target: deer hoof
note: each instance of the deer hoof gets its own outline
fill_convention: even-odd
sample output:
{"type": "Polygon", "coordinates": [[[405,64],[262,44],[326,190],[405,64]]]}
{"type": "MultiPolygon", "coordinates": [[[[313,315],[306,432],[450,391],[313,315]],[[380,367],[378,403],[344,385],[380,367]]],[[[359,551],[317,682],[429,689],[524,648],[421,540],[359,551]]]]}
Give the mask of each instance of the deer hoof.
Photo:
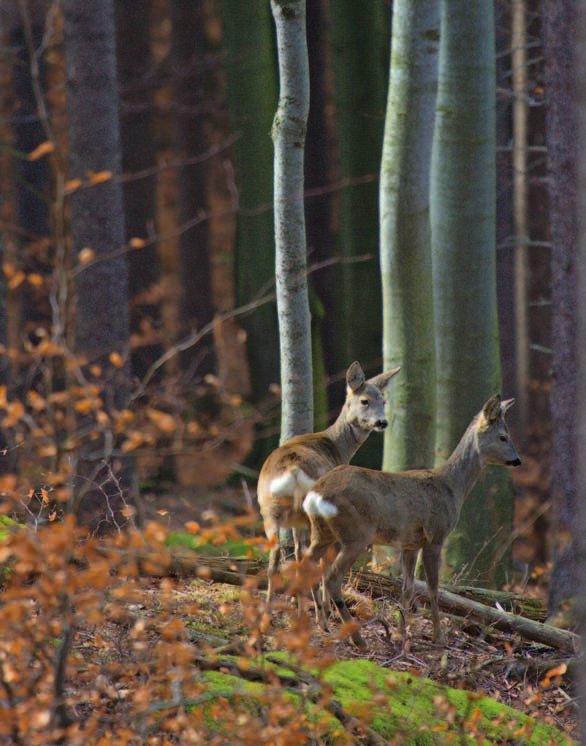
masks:
{"type": "Polygon", "coordinates": [[[368,649],[368,645],[360,635],[356,633],[356,634],[352,635],[352,641],[359,651],[366,652],[368,649]]]}

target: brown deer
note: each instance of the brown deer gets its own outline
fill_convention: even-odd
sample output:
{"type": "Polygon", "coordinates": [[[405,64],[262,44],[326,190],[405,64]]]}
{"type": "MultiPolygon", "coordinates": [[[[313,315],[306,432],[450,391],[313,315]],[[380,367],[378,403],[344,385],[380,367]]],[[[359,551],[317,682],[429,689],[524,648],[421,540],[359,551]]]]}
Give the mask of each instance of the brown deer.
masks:
{"type": "MultiPolygon", "coordinates": [[[[359,363],[353,362],[346,374],[347,390],[345,403],[337,420],[323,432],[296,436],[272,452],[264,463],[258,481],[257,494],[266,534],[269,539],[278,539],[280,528],[290,528],[294,530],[296,557],[299,561],[299,541],[297,529],[309,528],[309,521],[302,509],[302,504],[307,492],[317,479],[336,466],[348,462],[373,430],[383,431],[388,425],[383,394],[392,378],[399,372],[400,368],[388,371],[367,380],[359,363]]],[[[267,603],[271,602],[273,590],[273,577],[279,568],[280,548],[278,541],[270,550],[269,558],[267,603]]]]}
{"type": "MultiPolygon", "coordinates": [[[[403,575],[402,604],[404,609],[412,609],[414,597],[414,575],[418,556],[421,549],[430,600],[434,641],[441,641],[441,629],[438,605],[438,588],[441,551],[446,539],[457,524],[462,504],[486,464],[516,466],[522,463],[511,440],[503,415],[514,400],[501,401],[499,394],[486,401],[482,410],[472,421],[451,456],[441,467],[397,472],[384,472],[352,466],[340,466],[319,479],[305,497],[303,507],[311,522],[311,542],[306,558],[317,563],[331,546],[337,546],[338,552],[325,574],[325,588],[346,623],[352,619],[342,597],[342,584],[345,574],[363,551],[371,544],[396,546],[401,550],[403,575]]],[[[351,634],[354,643],[361,649],[367,647],[358,630],[351,634]]],[[[325,627],[325,616],[319,594],[315,594],[320,621],[325,627]]],[[[399,632],[405,632],[403,620],[399,632]]]]}

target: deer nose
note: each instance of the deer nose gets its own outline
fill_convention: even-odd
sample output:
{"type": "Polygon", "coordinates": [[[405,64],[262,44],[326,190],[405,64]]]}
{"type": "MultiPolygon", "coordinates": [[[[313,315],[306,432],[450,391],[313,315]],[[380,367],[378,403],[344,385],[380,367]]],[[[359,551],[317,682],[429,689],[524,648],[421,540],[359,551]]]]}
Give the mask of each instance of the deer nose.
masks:
{"type": "Polygon", "coordinates": [[[517,459],[507,461],[506,464],[506,465],[513,466],[517,466],[521,465],[522,462],[520,458],[515,458],[517,459]]]}
{"type": "Polygon", "coordinates": [[[383,430],[387,428],[389,422],[385,419],[380,419],[382,420],[377,420],[375,424],[375,429],[379,430],[383,430]]]}

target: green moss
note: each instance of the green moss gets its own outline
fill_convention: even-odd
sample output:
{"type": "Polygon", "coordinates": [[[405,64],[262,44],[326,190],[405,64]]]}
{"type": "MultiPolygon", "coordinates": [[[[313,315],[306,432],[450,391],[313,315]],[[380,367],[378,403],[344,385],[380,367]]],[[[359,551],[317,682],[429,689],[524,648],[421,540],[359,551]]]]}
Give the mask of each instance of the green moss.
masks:
{"type": "MultiPolygon", "coordinates": [[[[481,694],[449,688],[438,683],[404,673],[388,671],[368,660],[341,661],[326,671],[322,681],[332,687],[332,698],[340,703],[345,711],[361,719],[381,736],[395,742],[398,736],[404,746],[437,746],[441,744],[470,744],[530,746],[569,745],[575,743],[551,726],[545,725],[481,694]]],[[[308,738],[316,727],[322,735],[319,742],[335,744],[342,728],[335,718],[318,705],[311,703],[308,698],[291,690],[243,680],[237,676],[221,672],[202,673],[202,680],[209,685],[210,702],[216,697],[224,697],[250,714],[258,713],[284,694],[295,706],[295,712],[305,712],[308,738]]],[[[283,653],[253,661],[253,666],[292,675],[287,666],[290,656],[283,653]]],[[[222,724],[208,722],[209,726],[219,732],[222,724]]]]}
{"type": "Polygon", "coordinates": [[[221,543],[208,542],[200,535],[177,531],[170,533],[166,541],[166,545],[171,548],[184,547],[208,556],[220,556],[249,557],[255,559],[263,557],[264,553],[260,552],[256,547],[249,544],[245,538],[235,540],[231,540],[221,543]]]}
{"type": "Polygon", "coordinates": [[[387,698],[386,704],[379,705],[373,710],[371,727],[385,738],[402,734],[405,746],[422,746],[453,743],[464,744],[509,744],[542,746],[546,744],[572,744],[573,742],[551,726],[541,724],[529,717],[488,697],[468,691],[452,689],[432,681],[398,672],[389,672],[367,660],[340,662],[327,671],[324,679],[333,686],[335,695],[349,712],[358,712],[372,702],[373,692],[383,693],[387,698]]]}

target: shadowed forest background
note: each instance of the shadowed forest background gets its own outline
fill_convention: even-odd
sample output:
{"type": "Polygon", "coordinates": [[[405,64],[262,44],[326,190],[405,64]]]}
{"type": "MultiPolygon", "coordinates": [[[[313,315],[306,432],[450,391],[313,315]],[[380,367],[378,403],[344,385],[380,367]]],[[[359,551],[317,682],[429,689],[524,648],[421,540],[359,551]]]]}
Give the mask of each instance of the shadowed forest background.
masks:
{"type": "MultiPolygon", "coordinates": [[[[7,716],[0,735],[10,743],[93,743],[235,743],[329,743],[382,743],[372,730],[378,698],[393,698],[398,686],[385,667],[404,673],[398,702],[432,702],[430,730],[490,738],[509,717],[516,743],[546,743],[532,724],[471,704],[484,693],[572,734],[577,723],[573,656],[576,635],[563,629],[551,645],[467,622],[453,628],[446,656],[429,641],[428,619],[417,618],[411,641],[399,650],[383,617],[399,613],[392,602],[362,596],[354,610],[360,619],[384,626],[387,637],[366,631],[373,651],[366,674],[358,666],[348,674],[370,693],[365,704],[355,691],[334,701],[325,678],[334,661],[355,655],[282,605],[273,629],[258,601],[267,548],[254,495],[262,462],[279,443],[281,409],[279,339],[275,295],[274,154],[271,132],[279,95],[275,30],[269,0],[0,0],[0,458],[2,601],[0,612],[0,707],[7,716]],[[426,679],[471,690],[456,705],[443,690],[411,693],[413,671],[426,679]],[[175,551],[177,546],[223,555],[201,561],[175,551]],[[250,687],[266,687],[251,706],[250,687]],[[257,658],[268,650],[284,658],[257,658]]],[[[471,401],[488,386],[517,401],[507,420],[524,464],[470,503],[485,534],[466,527],[451,549],[445,581],[505,588],[515,615],[523,616],[522,594],[540,606],[532,618],[575,630],[576,458],[576,188],[573,52],[575,9],[553,0],[496,0],[482,3],[485,31],[477,39],[494,38],[496,144],[491,155],[496,183],[495,239],[481,260],[496,258],[496,281],[478,285],[478,317],[489,307],[484,296],[496,292],[500,360],[480,382],[475,359],[452,389],[466,423],[485,401],[471,401]],[[484,521],[497,498],[505,501],[506,520],[484,521]]],[[[311,101],[305,148],[305,203],[315,431],[328,427],[343,404],[346,369],[358,359],[368,378],[407,360],[388,361],[383,326],[381,192],[393,16],[391,0],[308,0],[306,9],[311,101]]],[[[352,462],[377,469],[391,457],[387,438],[374,434],[352,462]]],[[[405,432],[403,394],[414,396],[398,378],[387,408],[391,431],[405,432]]],[[[424,456],[408,449],[397,469],[431,465],[451,451],[443,441],[424,456]]],[[[393,722],[389,738],[418,733],[431,715],[393,722]]],[[[457,286],[462,265],[441,267],[457,286]]],[[[465,332],[445,344],[456,351],[468,343],[465,332]]],[[[548,743],[570,743],[551,729],[548,743]]],[[[479,256],[471,239],[470,263],[479,256]]]]}

